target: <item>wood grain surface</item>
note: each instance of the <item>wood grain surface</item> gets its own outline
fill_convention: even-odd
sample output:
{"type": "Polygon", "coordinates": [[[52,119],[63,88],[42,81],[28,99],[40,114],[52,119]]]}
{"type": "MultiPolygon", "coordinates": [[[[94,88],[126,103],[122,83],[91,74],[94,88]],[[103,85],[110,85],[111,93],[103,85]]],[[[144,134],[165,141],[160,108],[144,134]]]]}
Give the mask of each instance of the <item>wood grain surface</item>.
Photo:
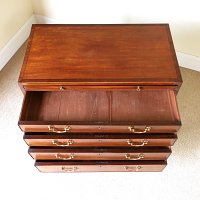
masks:
{"type": "Polygon", "coordinates": [[[92,125],[97,124],[121,124],[126,123],[141,124],[145,125],[153,122],[158,123],[163,122],[167,123],[180,122],[180,117],[178,111],[175,94],[172,90],[162,90],[134,91],[73,91],[69,90],[64,92],[27,92],[22,110],[21,121],[65,121],[74,124],[87,123],[92,125]]]}
{"type": "Polygon", "coordinates": [[[169,27],[167,24],[125,24],[119,25],[114,25],[33,25],[22,69],[19,78],[19,82],[25,85],[40,85],[57,83],[61,83],[65,85],[176,85],[180,85],[182,81],[174,49],[169,27]]]}

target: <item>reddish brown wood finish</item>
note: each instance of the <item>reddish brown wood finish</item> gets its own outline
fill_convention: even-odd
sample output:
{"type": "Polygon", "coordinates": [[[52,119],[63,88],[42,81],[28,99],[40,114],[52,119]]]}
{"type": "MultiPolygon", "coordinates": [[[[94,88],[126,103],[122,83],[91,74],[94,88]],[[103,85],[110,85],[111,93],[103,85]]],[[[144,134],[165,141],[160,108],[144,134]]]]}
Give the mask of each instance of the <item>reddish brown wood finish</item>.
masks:
{"type": "MultiPolygon", "coordinates": [[[[101,132],[110,133],[114,133],[119,132],[117,133],[122,133],[139,134],[137,133],[133,133],[129,130],[130,124],[132,127],[133,123],[131,121],[129,124],[123,125],[100,125],[102,124],[96,125],[92,125],[88,124],[84,125],[73,125],[69,124],[70,128],[71,129],[65,133],[78,132],[83,133],[90,132],[103,133],[101,132]]],[[[53,125],[57,129],[62,131],[68,124],[64,121],[56,122],[51,121],[47,122],[37,121],[20,121],[19,124],[21,129],[25,132],[47,132],[51,133],[53,132],[48,129],[49,125],[53,125]]],[[[151,130],[147,132],[150,133],[163,133],[168,132],[173,133],[178,131],[181,125],[180,123],[165,123],[160,124],[150,123],[146,125],[151,127],[151,130]]],[[[137,125],[137,124],[133,126],[139,131],[144,131],[146,126],[142,125],[137,125]]]]}
{"type": "Polygon", "coordinates": [[[168,89],[173,90],[176,92],[177,92],[177,86],[173,86],[163,85],[164,86],[157,85],[153,85],[149,86],[149,85],[142,86],[137,85],[137,86],[132,85],[116,86],[115,85],[111,86],[106,86],[86,85],[65,85],[61,83],[57,83],[57,85],[47,85],[49,84],[43,85],[36,85],[38,84],[30,85],[32,84],[24,85],[23,88],[27,91],[63,91],[72,90],[76,91],[89,90],[96,90],[101,91],[99,90],[110,91],[118,90],[116,91],[136,90],[137,92],[139,86],[139,89],[143,91],[150,90],[168,89]]]}
{"type": "Polygon", "coordinates": [[[171,153],[171,149],[167,147],[140,147],[136,148],[128,147],[30,147],[29,149],[29,153],[34,159],[39,160],[166,160],[169,156],[171,153]]]}
{"type": "Polygon", "coordinates": [[[167,24],[126,24],[122,25],[33,25],[22,69],[20,75],[19,82],[24,85],[36,85],[41,88],[44,85],[53,85],[56,83],[63,83],[63,85],[114,85],[118,86],[125,85],[173,85],[180,86],[182,81],[174,49],[169,27],[167,24]]]}
{"type": "MultiPolygon", "coordinates": [[[[174,92],[170,90],[165,90],[132,91],[73,91],[69,90],[64,92],[27,92],[24,102],[19,123],[20,127],[25,131],[48,131],[48,125],[70,125],[70,131],[88,131],[88,128],[93,131],[124,131],[129,132],[128,126],[136,126],[141,125],[145,127],[142,130],[147,126],[151,126],[151,131],[155,132],[158,130],[163,132],[164,131],[175,132],[177,129],[180,125],[180,119],[177,107],[176,98],[174,92]],[[167,129],[162,130],[166,125],[167,129]],[[78,125],[82,125],[79,130],[78,125]],[[173,129],[173,125],[177,128],[173,129]]],[[[63,127],[56,126],[56,129],[60,129],[63,130],[63,127]]]]}
{"type": "Polygon", "coordinates": [[[23,65],[18,82],[25,95],[20,117],[18,124],[22,130],[28,132],[24,134],[24,139],[30,147],[29,152],[36,160],[35,166],[42,172],[81,172],[104,171],[162,171],[167,164],[166,160],[171,152],[170,146],[172,146],[177,138],[176,133],[181,125],[176,99],[176,95],[181,85],[182,81],[170,32],[169,26],[165,24],[125,24],[123,25],[33,25],[30,35],[23,65]]]}
{"type": "Polygon", "coordinates": [[[127,134],[123,133],[123,134],[114,133],[110,134],[102,133],[72,133],[64,134],[42,133],[37,133],[32,132],[28,133],[24,133],[24,139],[29,146],[69,146],[94,146],[92,147],[99,146],[129,146],[136,147],[136,148],[140,146],[172,146],[176,140],[178,135],[170,133],[155,134],[157,133],[139,134],[127,134]]]}
{"type": "Polygon", "coordinates": [[[35,164],[39,171],[44,172],[159,172],[163,170],[166,166],[167,162],[162,160],[160,161],[56,161],[49,161],[43,160],[45,161],[36,161],[35,164]]]}

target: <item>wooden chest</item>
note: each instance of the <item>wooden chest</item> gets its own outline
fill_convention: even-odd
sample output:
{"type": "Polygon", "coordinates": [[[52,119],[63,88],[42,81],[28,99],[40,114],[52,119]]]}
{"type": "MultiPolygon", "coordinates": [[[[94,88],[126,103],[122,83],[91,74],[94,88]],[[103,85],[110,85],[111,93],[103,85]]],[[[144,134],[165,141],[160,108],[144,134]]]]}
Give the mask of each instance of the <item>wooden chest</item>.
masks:
{"type": "Polygon", "coordinates": [[[167,159],[171,153],[171,147],[177,139],[176,133],[181,126],[181,122],[176,100],[176,96],[181,85],[182,81],[174,49],[169,27],[167,24],[125,24],[121,25],[33,25],[29,39],[26,53],[19,78],[19,85],[24,94],[24,99],[18,125],[24,133],[24,139],[29,146],[29,154],[36,160],[35,165],[41,172],[65,172],[122,171],[126,172],[135,171],[162,171],[167,164],[167,159]]]}

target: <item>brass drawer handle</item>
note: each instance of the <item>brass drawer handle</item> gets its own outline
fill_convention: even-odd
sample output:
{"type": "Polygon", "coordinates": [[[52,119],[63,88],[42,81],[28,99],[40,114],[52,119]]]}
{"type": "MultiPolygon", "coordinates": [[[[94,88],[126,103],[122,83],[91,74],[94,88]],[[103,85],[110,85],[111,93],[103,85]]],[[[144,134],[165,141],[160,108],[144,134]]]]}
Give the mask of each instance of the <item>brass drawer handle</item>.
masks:
{"type": "Polygon", "coordinates": [[[128,128],[131,132],[140,134],[143,133],[149,132],[151,129],[152,128],[148,126],[147,125],[143,131],[137,130],[133,127],[135,126],[129,126],[128,128]]]}
{"type": "Polygon", "coordinates": [[[62,166],[61,170],[67,172],[74,172],[78,170],[78,167],[68,167],[62,166]]]}
{"type": "Polygon", "coordinates": [[[141,144],[137,144],[137,143],[130,139],[128,139],[127,142],[128,144],[134,147],[140,147],[145,145],[148,144],[148,140],[146,139],[145,138],[141,144]]]}
{"type": "Polygon", "coordinates": [[[73,140],[68,140],[65,144],[64,142],[60,142],[57,140],[53,140],[52,143],[53,144],[57,146],[63,146],[63,147],[72,145],[74,142],[73,140]]]}
{"type": "Polygon", "coordinates": [[[126,166],[124,167],[125,171],[138,171],[143,167],[139,165],[134,166],[136,167],[132,167],[126,166]]]}
{"type": "Polygon", "coordinates": [[[61,130],[57,128],[52,125],[49,125],[48,127],[49,131],[51,131],[55,133],[65,133],[70,130],[70,126],[67,126],[67,124],[64,128],[64,130],[61,130]]]}
{"type": "Polygon", "coordinates": [[[56,158],[58,159],[65,160],[72,160],[74,158],[74,154],[70,154],[69,156],[67,155],[68,156],[60,154],[56,154],[56,158]]]}
{"type": "Polygon", "coordinates": [[[140,160],[144,158],[144,154],[140,154],[136,157],[131,157],[131,155],[129,154],[125,154],[125,158],[129,160],[140,160]]]}

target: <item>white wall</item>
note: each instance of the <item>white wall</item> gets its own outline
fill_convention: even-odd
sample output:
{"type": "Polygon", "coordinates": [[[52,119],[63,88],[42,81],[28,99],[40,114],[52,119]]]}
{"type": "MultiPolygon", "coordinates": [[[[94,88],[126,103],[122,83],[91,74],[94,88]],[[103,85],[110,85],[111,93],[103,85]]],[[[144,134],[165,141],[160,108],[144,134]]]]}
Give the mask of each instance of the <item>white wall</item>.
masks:
{"type": "Polygon", "coordinates": [[[16,33],[26,22],[32,14],[33,13],[31,0],[0,0],[0,51],[16,33]]]}
{"type": "Polygon", "coordinates": [[[103,0],[99,1],[89,0],[75,0],[71,1],[61,0],[32,0],[35,14],[41,15],[53,18],[62,20],[66,23],[164,23],[169,23],[172,31],[175,47],[177,51],[196,56],[200,56],[200,18],[198,2],[197,0],[189,0],[185,1],[171,0],[166,1],[154,0],[149,1],[145,0],[125,0],[121,1],[111,0],[103,0]]]}

